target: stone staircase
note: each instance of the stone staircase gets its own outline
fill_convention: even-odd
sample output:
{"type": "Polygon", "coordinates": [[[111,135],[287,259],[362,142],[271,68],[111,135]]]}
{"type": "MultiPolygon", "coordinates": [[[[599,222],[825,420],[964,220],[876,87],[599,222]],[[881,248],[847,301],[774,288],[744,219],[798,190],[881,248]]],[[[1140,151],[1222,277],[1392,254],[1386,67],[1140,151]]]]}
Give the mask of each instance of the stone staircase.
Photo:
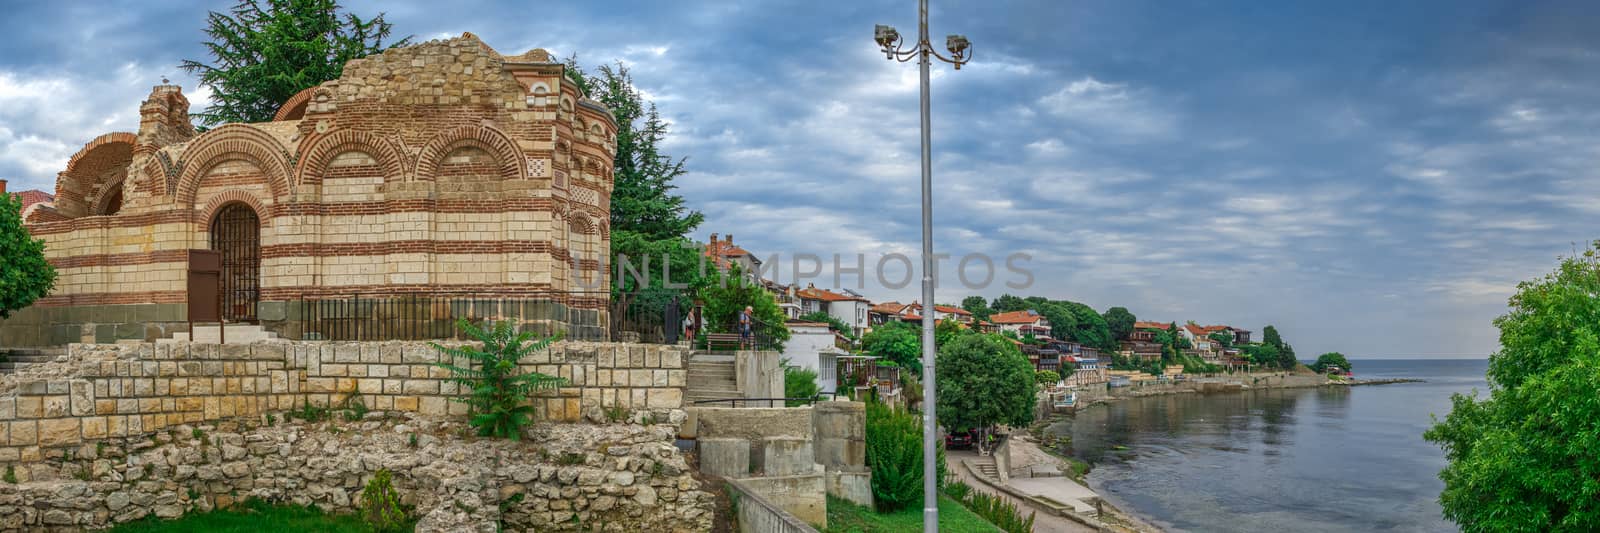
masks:
{"type": "Polygon", "coordinates": [[[969,460],[968,463],[976,474],[995,484],[1001,483],[997,468],[993,458],[986,458],[977,460],[969,460]]]}
{"type": "Polygon", "coordinates": [[[51,361],[65,354],[65,348],[14,348],[7,350],[0,350],[0,374],[10,374],[29,365],[51,361]]]}
{"type": "MultiPolygon", "coordinates": [[[[730,355],[721,355],[699,352],[694,352],[689,360],[687,372],[687,387],[685,395],[685,407],[694,406],[694,401],[731,398],[743,398],[743,393],[738,388],[735,373],[734,357],[730,355]]],[[[717,404],[712,406],[730,407],[728,404],[717,404]]]]}
{"type": "Polygon", "coordinates": [[[192,332],[176,332],[171,339],[158,340],[157,343],[183,342],[217,343],[225,337],[225,344],[245,344],[278,338],[278,334],[266,330],[259,324],[227,324],[225,331],[214,325],[195,325],[192,332]]]}

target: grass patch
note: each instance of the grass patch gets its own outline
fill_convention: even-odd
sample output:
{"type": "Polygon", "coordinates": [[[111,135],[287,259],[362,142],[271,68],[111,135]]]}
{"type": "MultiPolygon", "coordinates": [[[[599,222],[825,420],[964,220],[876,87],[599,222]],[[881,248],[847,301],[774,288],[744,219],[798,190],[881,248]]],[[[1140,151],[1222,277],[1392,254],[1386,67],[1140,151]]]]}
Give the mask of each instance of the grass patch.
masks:
{"type": "MultiPolygon", "coordinates": [[[[108,531],[115,533],[244,533],[268,531],[284,531],[326,533],[366,533],[374,530],[354,514],[328,514],[315,507],[304,507],[289,505],[273,505],[260,500],[250,500],[233,507],[202,513],[191,513],[175,520],[159,520],[151,517],[121,525],[108,531]]],[[[406,525],[405,530],[409,532],[415,523],[406,525]]]]}
{"type": "MultiPolygon", "coordinates": [[[[827,502],[828,528],[821,530],[825,533],[861,533],[918,531],[922,530],[922,508],[918,506],[880,515],[873,510],[830,495],[827,502]]],[[[939,504],[939,525],[941,531],[964,532],[999,532],[997,528],[952,499],[941,494],[939,504]]]]}

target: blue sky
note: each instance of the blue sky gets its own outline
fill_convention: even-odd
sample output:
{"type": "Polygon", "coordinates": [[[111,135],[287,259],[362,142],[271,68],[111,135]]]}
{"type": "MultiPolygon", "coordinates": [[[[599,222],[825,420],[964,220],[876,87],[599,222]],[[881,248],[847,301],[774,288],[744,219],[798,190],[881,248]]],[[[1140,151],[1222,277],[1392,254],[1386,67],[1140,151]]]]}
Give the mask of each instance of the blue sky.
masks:
{"type": "MultiPolygon", "coordinates": [[[[1600,236],[1600,90],[1600,4],[1579,2],[1222,2],[934,0],[932,34],[965,33],[975,44],[976,61],[958,72],[940,66],[933,75],[937,245],[940,254],[1029,252],[1036,283],[1024,293],[1078,300],[1100,309],[1122,304],[1143,319],[1225,323],[1256,330],[1274,323],[1304,357],[1335,349],[1357,357],[1484,356],[1498,346],[1492,321],[1518,281],[1542,274],[1581,243],[1600,236]]],[[[915,1],[793,2],[458,2],[447,9],[398,3],[346,2],[358,14],[385,10],[399,32],[427,40],[472,31],[503,53],[542,47],[589,64],[623,60],[672,125],[669,153],[690,158],[681,191],[708,219],[696,237],[720,231],[756,253],[913,253],[919,249],[915,66],[885,61],[870,40],[875,22],[914,32],[915,1]]],[[[174,67],[180,59],[200,57],[204,13],[184,3],[144,0],[118,6],[72,2],[15,3],[0,28],[0,173],[14,189],[53,189],[53,178],[76,148],[102,132],[136,128],[138,103],[163,74],[182,84],[199,107],[208,93],[174,67]]],[[[869,285],[863,292],[878,300],[916,298],[916,286],[894,291],[869,285]]],[[[940,301],[955,302],[972,290],[942,287],[940,301]]]]}

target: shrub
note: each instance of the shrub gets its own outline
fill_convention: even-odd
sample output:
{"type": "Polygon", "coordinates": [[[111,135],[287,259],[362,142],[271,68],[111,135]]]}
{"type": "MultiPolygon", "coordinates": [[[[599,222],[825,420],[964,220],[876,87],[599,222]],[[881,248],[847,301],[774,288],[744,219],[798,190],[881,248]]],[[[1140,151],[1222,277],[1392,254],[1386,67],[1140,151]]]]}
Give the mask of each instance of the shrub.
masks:
{"type": "Polygon", "coordinates": [[[407,522],[405,510],[401,506],[399,496],[392,484],[392,473],[386,469],[379,469],[365,487],[360,498],[360,513],[363,519],[374,531],[382,533],[403,531],[407,522]]]}
{"type": "MultiPolygon", "coordinates": [[[[813,398],[818,394],[819,388],[816,383],[817,371],[809,368],[793,366],[784,364],[784,386],[786,398],[813,398]]],[[[788,402],[788,407],[794,407],[805,405],[810,402],[792,400],[788,402]]]]}
{"type": "MultiPolygon", "coordinates": [[[[876,505],[880,512],[889,512],[923,504],[923,480],[922,425],[920,416],[871,400],[866,407],[866,461],[872,472],[871,483],[876,505]]],[[[939,480],[944,478],[943,450],[941,446],[937,460],[939,480]]]]}
{"type": "Polygon", "coordinates": [[[1036,518],[1035,513],[1031,513],[1024,519],[1015,505],[998,496],[976,490],[970,490],[970,495],[962,503],[976,514],[1008,533],[1031,533],[1036,518]]]}
{"type": "Polygon", "coordinates": [[[1035,380],[1038,385],[1045,386],[1052,386],[1061,381],[1061,375],[1053,370],[1038,370],[1035,374],[1035,380]]]}
{"type": "Polygon", "coordinates": [[[432,342],[434,347],[451,358],[451,363],[437,363],[433,364],[450,372],[449,380],[462,385],[465,396],[453,399],[471,406],[469,424],[477,429],[478,435],[520,440],[522,429],[531,422],[537,411],[526,401],[534,391],[556,388],[565,383],[564,379],[534,372],[518,373],[518,363],[533,352],[547,348],[558,336],[548,337],[529,343],[534,335],[530,332],[516,333],[509,322],[497,322],[485,330],[461,319],[458,326],[471,337],[481,342],[483,346],[444,347],[432,342]],[[459,366],[454,362],[467,359],[467,366],[459,366]]]}

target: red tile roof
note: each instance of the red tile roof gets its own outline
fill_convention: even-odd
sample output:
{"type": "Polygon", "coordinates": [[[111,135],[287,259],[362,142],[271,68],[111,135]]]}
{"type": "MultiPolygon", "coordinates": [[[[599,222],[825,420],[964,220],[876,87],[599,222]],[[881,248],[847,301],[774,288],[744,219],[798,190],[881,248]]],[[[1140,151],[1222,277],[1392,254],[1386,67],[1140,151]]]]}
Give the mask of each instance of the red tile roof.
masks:
{"type": "Polygon", "coordinates": [[[1233,329],[1228,326],[1219,325],[1205,326],[1200,326],[1193,324],[1187,324],[1183,327],[1192,335],[1199,336],[1206,336],[1215,332],[1233,329]]]}
{"type": "Polygon", "coordinates": [[[868,301],[863,298],[837,293],[823,289],[812,287],[808,287],[800,290],[795,293],[802,298],[820,300],[832,302],[835,301],[868,301]]]}
{"type": "Polygon", "coordinates": [[[970,312],[964,309],[960,308],[941,305],[935,305],[936,312],[943,313],[970,316],[970,312]]]}
{"type": "Polygon", "coordinates": [[[1035,311],[1029,310],[992,314],[989,320],[997,324],[1031,324],[1043,317],[1035,311]]]}
{"type": "Polygon", "coordinates": [[[34,204],[53,201],[53,195],[40,190],[27,190],[16,193],[21,201],[21,210],[26,211],[28,207],[34,204]]]}
{"type": "Polygon", "coordinates": [[[1157,329],[1165,331],[1172,325],[1169,323],[1146,321],[1137,321],[1134,325],[1135,329],[1157,329]]]}
{"type": "Polygon", "coordinates": [[[904,304],[894,301],[873,305],[871,308],[871,312],[885,314],[895,315],[899,314],[909,306],[909,304],[904,304]]]}

